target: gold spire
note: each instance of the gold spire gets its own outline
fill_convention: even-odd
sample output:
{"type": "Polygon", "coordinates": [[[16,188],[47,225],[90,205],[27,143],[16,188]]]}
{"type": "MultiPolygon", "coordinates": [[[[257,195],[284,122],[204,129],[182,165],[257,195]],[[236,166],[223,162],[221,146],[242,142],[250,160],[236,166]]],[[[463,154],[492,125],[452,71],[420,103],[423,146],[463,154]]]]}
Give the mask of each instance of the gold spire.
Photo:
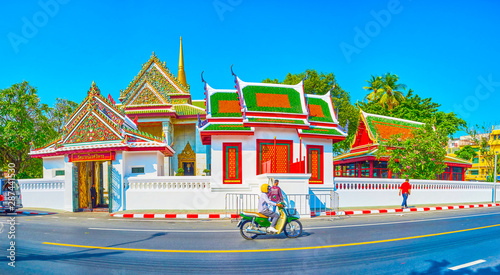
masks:
{"type": "Polygon", "coordinates": [[[185,87],[187,87],[186,76],[185,77],[184,67],[183,54],[182,41],[182,37],[180,37],[180,45],[179,62],[179,66],[177,78],[180,83],[185,87]]]}

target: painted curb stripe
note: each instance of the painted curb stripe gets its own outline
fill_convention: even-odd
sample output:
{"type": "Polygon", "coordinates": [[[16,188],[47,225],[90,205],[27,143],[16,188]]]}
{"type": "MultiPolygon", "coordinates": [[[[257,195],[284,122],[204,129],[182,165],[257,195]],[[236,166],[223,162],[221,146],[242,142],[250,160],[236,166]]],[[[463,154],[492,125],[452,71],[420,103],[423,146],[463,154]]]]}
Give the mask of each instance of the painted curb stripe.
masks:
{"type": "Polygon", "coordinates": [[[125,251],[148,252],[180,253],[238,253],[261,252],[269,252],[292,251],[308,250],[343,247],[355,246],[373,244],[392,242],[439,236],[459,233],[490,228],[499,227],[500,224],[495,224],[493,225],[485,226],[460,230],[445,232],[414,236],[391,239],[372,241],[353,243],[319,246],[289,248],[252,249],[250,250],[173,250],[151,249],[129,248],[105,247],[70,244],[55,243],[49,242],[43,242],[42,244],[58,246],[95,249],[125,251]]]}
{"type": "MultiPolygon", "coordinates": [[[[469,205],[426,207],[421,208],[393,209],[363,210],[354,210],[340,211],[337,213],[334,211],[319,212],[311,211],[310,216],[313,217],[324,216],[347,215],[372,214],[406,212],[418,212],[440,210],[462,209],[473,208],[487,207],[500,206],[500,202],[495,204],[489,204],[469,205]]],[[[155,218],[172,219],[178,218],[185,219],[219,219],[230,218],[234,219],[240,216],[237,214],[134,214],[129,213],[125,214],[110,214],[110,216],[118,218],[144,218],[151,219],[155,218]]],[[[23,214],[42,215],[55,214],[57,213],[46,213],[20,212],[23,214]]]]}

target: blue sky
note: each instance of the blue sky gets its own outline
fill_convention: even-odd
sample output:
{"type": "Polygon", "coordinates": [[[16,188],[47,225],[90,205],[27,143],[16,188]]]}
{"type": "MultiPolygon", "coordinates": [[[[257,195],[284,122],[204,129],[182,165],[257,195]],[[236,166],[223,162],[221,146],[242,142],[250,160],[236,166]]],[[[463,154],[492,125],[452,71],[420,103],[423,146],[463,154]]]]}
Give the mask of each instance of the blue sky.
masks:
{"type": "Polygon", "coordinates": [[[42,0],[38,1],[1,1],[0,8],[0,89],[26,79],[38,89],[42,102],[52,105],[56,97],[68,98],[79,103],[94,80],[106,97],[109,93],[117,100],[120,89],[125,89],[153,52],[176,74],[178,67],[179,36],[183,37],[186,76],[194,99],[203,99],[203,87],[199,77],[202,70],[208,83],[215,88],[232,88],[234,84],[229,67],[234,63],[234,70],[242,80],[259,82],[268,77],[282,80],[288,72],[299,73],[309,69],[335,74],[339,85],[351,94],[353,102],[363,99],[366,93],[362,88],[369,76],[389,72],[399,75],[401,81],[422,97],[432,97],[434,101],[442,104],[441,110],[457,113],[470,124],[498,123],[500,119],[496,112],[500,96],[500,16],[500,1],[426,1],[422,0],[380,1],[261,1],[252,0],[177,1],[111,1],[42,0]]]}

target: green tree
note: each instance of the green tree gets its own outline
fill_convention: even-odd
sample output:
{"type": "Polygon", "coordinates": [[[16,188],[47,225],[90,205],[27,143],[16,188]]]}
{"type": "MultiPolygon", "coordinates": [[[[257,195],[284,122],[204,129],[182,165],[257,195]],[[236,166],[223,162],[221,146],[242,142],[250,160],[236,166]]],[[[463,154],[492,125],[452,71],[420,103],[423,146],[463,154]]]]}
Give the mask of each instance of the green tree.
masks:
{"type": "Polygon", "coordinates": [[[37,89],[29,84],[27,80],[13,85],[9,88],[0,90],[0,136],[0,155],[1,167],[5,169],[8,163],[14,163],[17,178],[38,178],[43,176],[42,160],[31,158],[28,154],[31,149],[31,144],[35,147],[43,146],[61,134],[63,124],[65,123],[66,113],[71,114],[76,107],[76,103],[68,100],[61,99],[57,99],[53,108],[41,103],[37,93],[37,89]]]}
{"type": "Polygon", "coordinates": [[[55,102],[53,107],[49,109],[47,115],[51,126],[55,133],[54,139],[62,134],[64,125],[66,124],[70,116],[78,106],[76,102],[69,100],[60,98],[56,98],[56,102],[55,102]]]}
{"type": "Polygon", "coordinates": [[[8,163],[14,163],[17,177],[42,177],[41,160],[32,159],[28,154],[30,150],[30,143],[38,146],[44,143],[46,139],[46,135],[50,133],[51,129],[47,119],[44,114],[49,110],[48,106],[40,103],[36,88],[30,86],[27,80],[13,85],[9,88],[0,90],[0,133],[0,154],[4,168],[8,163]]]}
{"type": "Polygon", "coordinates": [[[398,83],[399,77],[394,74],[387,73],[383,76],[372,76],[371,80],[366,81],[371,85],[363,88],[366,90],[371,91],[365,98],[372,102],[376,102],[387,109],[392,110],[396,106],[403,102],[405,98],[400,90],[406,89],[406,85],[398,83]]]}
{"type": "Polygon", "coordinates": [[[477,156],[477,154],[472,146],[468,145],[467,145],[462,148],[456,151],[455,154],[458,157],[465,160],[470,161],[473,157],[477,156]]]}
{"type": "Polygon", "coordinates": [[[349,120],[348,131],[348,135],[346,139],[333,145],[334,155],[346,153],[350,148],[351,141],[353,140],[355,132],[356,132],[359,118],[359,110],[350,103],[350,97],[349,93],[342,89],[335,80],[335,75],[332,73],[319,73],[315,70],[309,69],[302,73],[296,74],[288,73],[284,80],[280,81],[277,79],[267,79],[263,80],[263,83],[285,84],[294,85],[303,80],[307,73],[307,78],[304,82],[304,92],[308,94],[325,95],[335,84],[335,86],[331,93],[332,100],[336,113],[338,109],[338,118],[339,124],[344,128],[349,120]]]}
{"type": "Polygon", "coordinates": [[[428,124],[434,125],[438,128],[443,129],[447,136],[451,136],[456,132],[466,126],[466,122],[455,114],[453,112],[447,113],[439,111],[440,104],[432,102],[432,98],[422,98],[411,89],[410,89],[407,94],[404,101],[390,110],[387,109],[376,102],[358,103],[359,107],[364,111],[370,113],[388,116],[410,120],[421,122],[428,124]]]}
{"type": "Polygon", "coordinates": [[[413,137],[405,139],[401,138],[401,135],[395,135],[386,141],[382,141],[376,154],[377,158],[388,156],[388,168],[395,173],[401,173],[401,175],[416,179],[436,179],[436,175],[441,174],[447,166],[444,162],[446,151],[444,147],[447,141],[446,133],[441,129],[433,130],[432,126],[427,124],[413,131],[413,137]]]}

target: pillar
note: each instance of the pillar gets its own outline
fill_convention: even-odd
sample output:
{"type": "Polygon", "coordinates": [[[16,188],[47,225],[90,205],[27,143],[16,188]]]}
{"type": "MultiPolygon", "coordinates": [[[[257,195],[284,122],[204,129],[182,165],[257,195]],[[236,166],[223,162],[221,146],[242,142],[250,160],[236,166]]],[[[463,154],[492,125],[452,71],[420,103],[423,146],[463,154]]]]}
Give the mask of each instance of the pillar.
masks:
{"type": "MultiPolygon", "coordinates": [[[[174,130],[173,126],[169,118],[167,121],[163,121],[162,124],[162,129],[164,134],[166,138],[166,142],[169,146],[173,143],[174,130]]],[[[173,175],[172,170],[172,165],[173,157],[165,157],[164,162],[164,173],[162,173],[166,176],[171,176],[173,175]]]]}

